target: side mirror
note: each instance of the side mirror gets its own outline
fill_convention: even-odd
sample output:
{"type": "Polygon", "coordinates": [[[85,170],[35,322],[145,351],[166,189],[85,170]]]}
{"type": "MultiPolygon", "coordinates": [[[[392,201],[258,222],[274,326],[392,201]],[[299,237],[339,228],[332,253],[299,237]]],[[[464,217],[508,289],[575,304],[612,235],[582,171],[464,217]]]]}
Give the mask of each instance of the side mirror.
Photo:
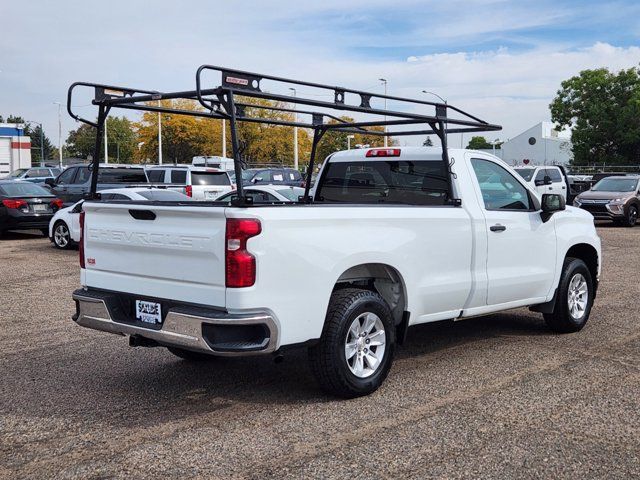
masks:
{"type": "Polygon", "coordinates": [[[545,176],[544,179],[544,185],[548,185],[552,184],[552,180],[549,176],[545,176]]]}
{"type": "Polygon", "coordinates": [[[82,211],[82,207],[84,202],[82,201],[81,201],[72,209],[72,213],[79,213],[82,211]]]}
{"type": "Polygon", "coordinates": [[[51,178],[46,178],[44,182],[47,185],[51,187],[54,187],[55,185],[55,179],[51,178]]]}
{"type": "Polygon", "coordinates": [[[541,214],[543,222],[545,222],[556,212],[561,211],[566,209],[566,204],[565,200],[563,196],[558,194],[543,194],[541,203],[541,207],[542,211],[541,214]]]}
{"type": "Polygon", "coordinates": [[[262,180],[259,178],[253,178],[251,181],[251,183],[258,183],[262,180]]]}

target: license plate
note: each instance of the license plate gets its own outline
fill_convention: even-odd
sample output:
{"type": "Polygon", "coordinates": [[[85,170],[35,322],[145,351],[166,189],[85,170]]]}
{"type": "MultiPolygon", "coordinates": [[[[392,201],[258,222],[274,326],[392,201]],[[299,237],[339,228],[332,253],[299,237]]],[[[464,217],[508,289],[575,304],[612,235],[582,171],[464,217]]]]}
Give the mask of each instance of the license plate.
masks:
{"type": "Polygon", "coordinates": [[[153,325],[162,324],[161,305],[158,303],[146,301],[136,300],[136,319],[142,322],[147,323],[153,325]]]}
{"type": "Polygon", "coordinates": [[[43,204],[35,204],[31,207],[33,207],[34,212],[38,212],[47,211],[47,205],[43,204]]]}

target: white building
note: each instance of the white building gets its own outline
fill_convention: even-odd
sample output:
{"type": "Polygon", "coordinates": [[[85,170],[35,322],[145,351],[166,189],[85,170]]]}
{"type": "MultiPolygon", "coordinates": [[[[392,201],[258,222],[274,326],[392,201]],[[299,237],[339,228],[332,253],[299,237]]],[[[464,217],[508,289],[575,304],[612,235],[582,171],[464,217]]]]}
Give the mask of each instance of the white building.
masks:
{"type": "Polygon", "coordinates": [[[534,165],[567,165],[573,157],[571,147],[571,134],[569,130],[558,132],[552,122],[541,122],[503,143],[500,149],[496,150],[496,154],[509,164],[514,165],[526,163],[525,160],[534,165]]]}
{"type": "Polygon", "coordinates": [[[29,136],[24,136],[24,125],[18,124],[0,123],[0,179],[13,171],[20,168],[27,168],[31,167],[31,145],[29,136]]]}

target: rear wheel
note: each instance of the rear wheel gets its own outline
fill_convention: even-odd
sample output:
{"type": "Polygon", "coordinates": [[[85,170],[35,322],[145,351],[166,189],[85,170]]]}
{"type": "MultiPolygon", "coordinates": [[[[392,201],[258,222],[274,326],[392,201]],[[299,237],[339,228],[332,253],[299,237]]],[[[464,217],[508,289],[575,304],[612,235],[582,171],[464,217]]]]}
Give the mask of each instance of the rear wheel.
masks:
{"type": "Polygon", "coordinates": [[[543,315],[548,326],[553,330],[559,333],[568,333],[580,331],[585,325],[589,317],[594,297],[594,289],[591,274],[586,264],[579,259],[569,257],[565,260],[556,298],[556,302],[553,313],[543,315]]]}
{"type": "Polygon", "coordinates": [[[638,207],[635,205],[631,205],[628,209],[627,214],[624,221],[624,225],[627,227],[634,227],[637,221],[638,217],[638,207]]]}
{"type": "Polygon", "coordinates": [[[309,349],[310,365],[321,387],[329,393],[346,398],[351,398],[366,395],[375,391],[384,382],[392,363],[395,345],[395,331],[391,311],[381,296],[374,292],[351,288],[335,291],[331,298],[320,342],[309,349]]]}
{"type": "Polygon", "coordinates": [[[209,355],[204,353],[192,351],[176,347],[167,347],[168,351],[177,356],[185,360],[197,362],[214,360],[216,357],[213,355],[209,355]]]}
{"type": "Polygon", "coordinates": [[[53,231],[53,242],[55,246],[60,249],[66,249],[70,248],[71,244],[71,238],[69,229],[66,223],[62,221],[58,221],[54,226],[53,231]]]}

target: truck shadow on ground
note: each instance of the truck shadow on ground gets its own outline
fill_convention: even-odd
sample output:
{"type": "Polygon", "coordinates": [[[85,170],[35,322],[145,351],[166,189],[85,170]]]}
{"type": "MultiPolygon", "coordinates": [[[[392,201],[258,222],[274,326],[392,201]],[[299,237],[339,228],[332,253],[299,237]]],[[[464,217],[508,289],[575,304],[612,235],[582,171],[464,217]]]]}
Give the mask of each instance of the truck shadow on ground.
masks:
{"type": "MultiPolygon", "coordinates": [[[[283,362],[278,364],[266,357],[218,358],[209,361],[192,363],[178,359],[162,348],[128,348],[123,340],[90,332],[89,346],[76,342],[59,347],[54,365],[46,360],[51,356],[38,349],[25,361],[18,363],[5,356],[5,392],[0,403],[0,412],[7,413],[15,409],[29,416],[43,417],[60,416],[67,420],[99,422],[115,427],[161,423],[223,409],[238,404],[258,404],[275,406],[330,402],[335,400],[318,389],[308,365],[306,348],[288,352],[283,362]]],[[[396,359],[429,355],[448,348],[465,345],[480,356],[485,348],[496,348],[481,340],[502,337],[539,337],[549,335],[540,315],[519,310],[461,322],[441,322],[413,327],[406,343],[397,350],[396,359]]]]}

